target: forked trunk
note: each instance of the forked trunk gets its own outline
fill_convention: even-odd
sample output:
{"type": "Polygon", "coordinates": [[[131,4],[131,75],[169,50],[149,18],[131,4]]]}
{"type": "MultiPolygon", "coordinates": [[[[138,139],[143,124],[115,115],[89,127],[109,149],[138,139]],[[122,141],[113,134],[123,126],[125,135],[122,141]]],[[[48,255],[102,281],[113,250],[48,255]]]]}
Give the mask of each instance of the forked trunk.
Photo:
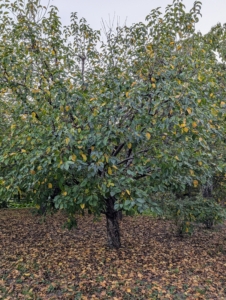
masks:
{"type": "Polygon", "coordinates": [[[106,210],[107,230],[108,247],[113,248],[117,249],[121,247],[120,235],[120,231],[118,219],[118,211],[115,211],[114,206],[114,204],[116,200],[114,197],[109,197],[111,198],[106,199],[106,210]]]}

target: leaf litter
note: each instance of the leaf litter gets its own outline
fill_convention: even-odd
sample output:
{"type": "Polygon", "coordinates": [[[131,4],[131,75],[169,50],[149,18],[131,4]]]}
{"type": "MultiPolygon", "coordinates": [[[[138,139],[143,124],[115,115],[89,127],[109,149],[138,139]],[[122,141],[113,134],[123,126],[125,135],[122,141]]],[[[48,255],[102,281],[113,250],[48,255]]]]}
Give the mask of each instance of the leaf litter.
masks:
{"type": "Polygon", "coordinates": [[[118,250],[110,250],[106,244],[106,223],[104,217],[95,223],[92,216],[77,216],[78,227],[70,230],[63,227],[67,217],[61,211],[53,215],[46,216],[44,222],[42,217],[33,215],[30,209],[19,209],[15,210],[0,210],[0,299],[12,300],[17,299],[74,299],[111,299],[115,300],[134,299],[226,299],[226,224],[216,227],[212,230],[206,230],[198,226],[192,235],[183,238],[176,236],[173,224],[169,221],[161,220],[147,216],[124,217],[121,222],[122,248],[118,250]]]}

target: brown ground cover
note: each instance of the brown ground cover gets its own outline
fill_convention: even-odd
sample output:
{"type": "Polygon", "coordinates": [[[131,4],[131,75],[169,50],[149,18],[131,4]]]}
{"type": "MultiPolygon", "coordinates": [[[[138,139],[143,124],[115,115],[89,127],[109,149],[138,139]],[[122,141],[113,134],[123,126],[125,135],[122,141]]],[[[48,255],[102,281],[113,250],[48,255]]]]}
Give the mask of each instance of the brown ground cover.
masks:
{"type": "Polygon", "coordinates": [[[30,209],[20,209],[16,210],[0,210],[0,299],[104,299],[122,300],[139,299],[226,299],[226,226],[222,225],[208,231],[198,226],[191,237],[180,238],[175,235],[171,222],[167,221],[154,219],[148,216],[124,217],[121,223],[121,230],[123,247],[119,250],[109,250],[106,245],[105,219],[95,223],[92,216],[78,217],[78,228],[70,231],[62,227],[67,217],[60,212],[52,216],[47,216],[45,222],[38,216],[32,215],[30,209]]]}

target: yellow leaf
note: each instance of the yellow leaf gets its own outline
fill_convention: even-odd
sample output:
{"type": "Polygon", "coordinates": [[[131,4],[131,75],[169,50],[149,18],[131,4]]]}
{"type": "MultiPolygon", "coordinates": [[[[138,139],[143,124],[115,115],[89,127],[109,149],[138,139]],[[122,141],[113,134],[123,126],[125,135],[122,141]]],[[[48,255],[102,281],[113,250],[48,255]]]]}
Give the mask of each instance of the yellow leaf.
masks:
{"type": "Polygon", "coordinates": [[[70,106],[66,106],[65,109],[67,111],[71,110],[70,109],[70,106]]]}
{"type": "Polygon", "coordinates": [[[155,88],[156,88],[156,84],[154,83],[152,83],[152,87],[155,88]]]}
{"type": "Polygon", "coordinates": [[[172,41],[171,40],[170,45],[174,45],[174,41],[172,41]]]}
{"type": "Polygon", "coordinates": [[[223,106],[225,105],[225,102],[221,101],[220,105],[223,106]]]}
{"type": "Polygon", "coordinates": [[[129,144],[127,145],[130,150],[132,148],[132,144],[131,143],[127,143],[129,144]]]}
{"type": "Polygon", "coordinates": [[[39,93],[41,91],[38,89],[33,89],[32,92],[35,93],[39,93]]]}
{"type": "Polygon", "coordinates": [[[32,118],[35,118],[36,117],[36,113],[34,112],[32,112],[32,118]]]}
{"type": "Polygon", "coordinates": [[[43,167],[39,166],[36,168],[40,171],[42,168],[43,167]]]}
{"type": "Polygon", "coordinates": [[[210,95],[211,99],[214,95],[212,92],[210,95]]]}
{"type": "Polygon", "coordinates": [[[175,159],[178,160],[179,160],[178,156],[175,156],[175,159]]]}
{"type": "Polygon", "coordinates": [[[191,176],[194,176],[194,172],[195,171],[191,170],[190,171],[191,176]]]}
{"type": "Polygon", "coordinates": [[[201,166],[202,166],[202,162],[200,161],[197,163],[201,166]]]}
{"type": "Polygon", "coordinates": [[[197,77],[200,82],[202,81],[202,78],[200,74],[198,74],[198,77],[197,77]]]}
{"type": "Polygon", "coordinates": [[[51,149],[50,148],[49,146],[46,150],[46,153],[49,154],[51,149]]]}
{"type": "Polygon", "coordinates": [[[51,189],[52,189],[52,184],[50,183],[48,183],[48,188],[51,189]]]}
{"type": "Polygon", "coordinates": [[[151,80],[151,82],[156,82],[156,79],[152,77],[151,80]]]}
{"type": "Polygon", "coordinates": [[[67,137],[65,140],[66,145],[68,145],[70,141],[70,138],[67,137]]]}
{"type": "Polygon", "coordinates": [[[191,108],[187,108],[188,115],[189,114],[191,114],[192,110],[191,108]]]}
{"type": "Polygon", "coordinates": [[[183,123],[179,126],[182,128],[186,127],[186,125],[187,124],[183,123]]]}
{"type": "Polygon", "coordinates": [[[75,154],[74,153],[71,157],[71,160],[75,162],[77,158],[75,154]]]}
{"type": "Polygon", "coordinates": [[[197,127],[197,123],[195,122],[193,122],[192,125],[193,128],[197,127]]]}
{"type": "Polygon", "coordinates": [[[31,137],[27,137],[27,141],[30,141],[31,139],[31,137]]]}
{"type": "Polygon", "coordinates": [[[58,165],[58,167],[63,164],[63,161],[61,160],[58,165]]]}
{"type": "Polygon", "coordinates": [[[194,187],[197,187],[198,186],[198,182],[199,181],[195,180],[193,182],[194,187]]]}
{"type": "Polygon", "coordinates": [[[131,289],[129,288],[128,287],[126,291],[128,292],[126,293],[131,293],[131,289]]]}
{"type": "Polygon", "coordinates": [[[23,153],[26,153],[26,150],[25,149],[21,149],[22,154],[23,153]]]}
{"type": "Polygon", "coordinates": [[[40,205],[38,205],[34,206],[38,209],[40,208],[40,205]]]}
{"type": "Polygon", "coordinates": [[[46,95],[50,95],[50,91],[46,89],[43,90],[48,94],[46,95]]]}
{"type": "Polygon", "coordinates": [[[131,87],[135,86],[136,84],[136,82],[133,82],[131,85],[131,87]]]}
{"type": "Polygon", "coordinates": [[[95,109],[93,113],[94,116],[97,116],[98,114],[98,110],[95,109]]]}
{"type": "Polygon", "coordinates": [[[87,156],[86,155],[82,153],[81,155],[83,159],[83,161],[87,161],[87,156]]]}
{"type": "Polygon", "coordinates": [[[14,125],[11,125],[11,130],[13,130],[16,126],[16,124],[12,124],[14,125]]]}
{"type": "Polygon", "coordinates": [[[65,191],[61,193],[63,194],[61,195],[66,196],[67,194],[67,192],[65,191]]]}
{"type": "Polygon", "coordinates": [[[152,44],[148,44],[146,48],[150,51],[152,50],[152,44]]]}
{"type": "Polygon", "coordinates": [[[131,194],[129,190],[126,190],[127,194],[130,195],[131,194]]]}
{"type": "Polygon", "coordinates": [[[33,169],[32,171],[31,169],[30,174],[35,175],[36,173],[33,169]]]}
{"type": "Polygon", "coordinates": [[[211,111],[211,113],[215,116],[219,115],[218,114],[218,111],[216,109],[212,108],[211,111]]]}
{"type": "Polygon", "coordinates": [[[117,166],[113,165],[112,167],[117,170],[118,169],[117,166]]]}
{"type": "Polygon", "coordinates": [[[187,133],[189,130],[189,129],[190,128],[186,127],[182,130],[187,133]]]}
{"type": "Polygon", "coordinates": [[[109,166],[108,168],[108,174],[111,175],[112,175],[112,170],[109,166]]]}
{"type": "Polygon", "coordinates": [[[85,208],[85,204],[80,204],[80,206],[83,210],[85,208]]]}
{"type": "Polygon", "coordinates": [[[178,52],[182,47],[180,44],[177,48],[178,52]]]}
{"type": "Polygon", "coordinates": [[[53,49],[51,53],[53,54],[51,55],[55,55],[55,51],[53,49]]]}
{"type": "Polygon", "coordinates": [[[129,95],[129,92],[126,92],[126,96],[128,99],[129,95]]]}
{"type": "Polygon", "coordinates": [[[93,101],[97,99],[94,97],[89,99],[91,100],[89,101],[93,101]]]}
{"type": "Polygon", "coordinates": [[[146,136],[147,140],[150,140],[151,136],[152,135],[148,132],[147,131],[146,136]]]}

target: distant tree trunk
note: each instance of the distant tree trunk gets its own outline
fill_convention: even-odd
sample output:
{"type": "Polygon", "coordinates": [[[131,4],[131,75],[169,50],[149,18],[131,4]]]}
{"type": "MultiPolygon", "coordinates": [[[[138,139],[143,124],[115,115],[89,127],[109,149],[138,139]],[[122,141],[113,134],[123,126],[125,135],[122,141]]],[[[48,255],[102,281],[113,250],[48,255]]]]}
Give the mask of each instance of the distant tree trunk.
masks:
{"type": "Polygon", "coordinates": [[[54,202],[54,198],[58,195],[59,195],[61,191],[60,188],[56,187],[57,188],[54,188],[52,195],[44,202],[42,202],[38,211],[39,214],[44,215],[45,215],[48,209],[54,209],[55,207],[54,202]]]}
{"type": "MultiPolygon", "coordinates": [[[[210,198],[212,197],[213,185],[211,181],[209,182],[207,182],[202,188],[202,194],[204,198],[210,198]]],[[[206,227],[209,229],[211,229],[213,227],[214,223],[214,219],[210,217],[211,218],[207,218],[204,223],[205,223],[206,227]]]]}
{"type": "Polygon", "coordinates": [[[211,183],[208,183],[202,187],[202,194],[204,198],[211,198],[212,196],[212,190],[213,188],[211,183]]]}
{"type": "Polygon", "coordinates": [[[114,208],[114,206],[116,199],[113,197],[108,197],[110,198],[106,199],[106,211],[107,229],[107,235],[108,245],[110,248],[114,248],[117,249],[121,247],[120,235],[120,231],[118,219],[119,219],[118,210],[117,212],[114,208]]]}

